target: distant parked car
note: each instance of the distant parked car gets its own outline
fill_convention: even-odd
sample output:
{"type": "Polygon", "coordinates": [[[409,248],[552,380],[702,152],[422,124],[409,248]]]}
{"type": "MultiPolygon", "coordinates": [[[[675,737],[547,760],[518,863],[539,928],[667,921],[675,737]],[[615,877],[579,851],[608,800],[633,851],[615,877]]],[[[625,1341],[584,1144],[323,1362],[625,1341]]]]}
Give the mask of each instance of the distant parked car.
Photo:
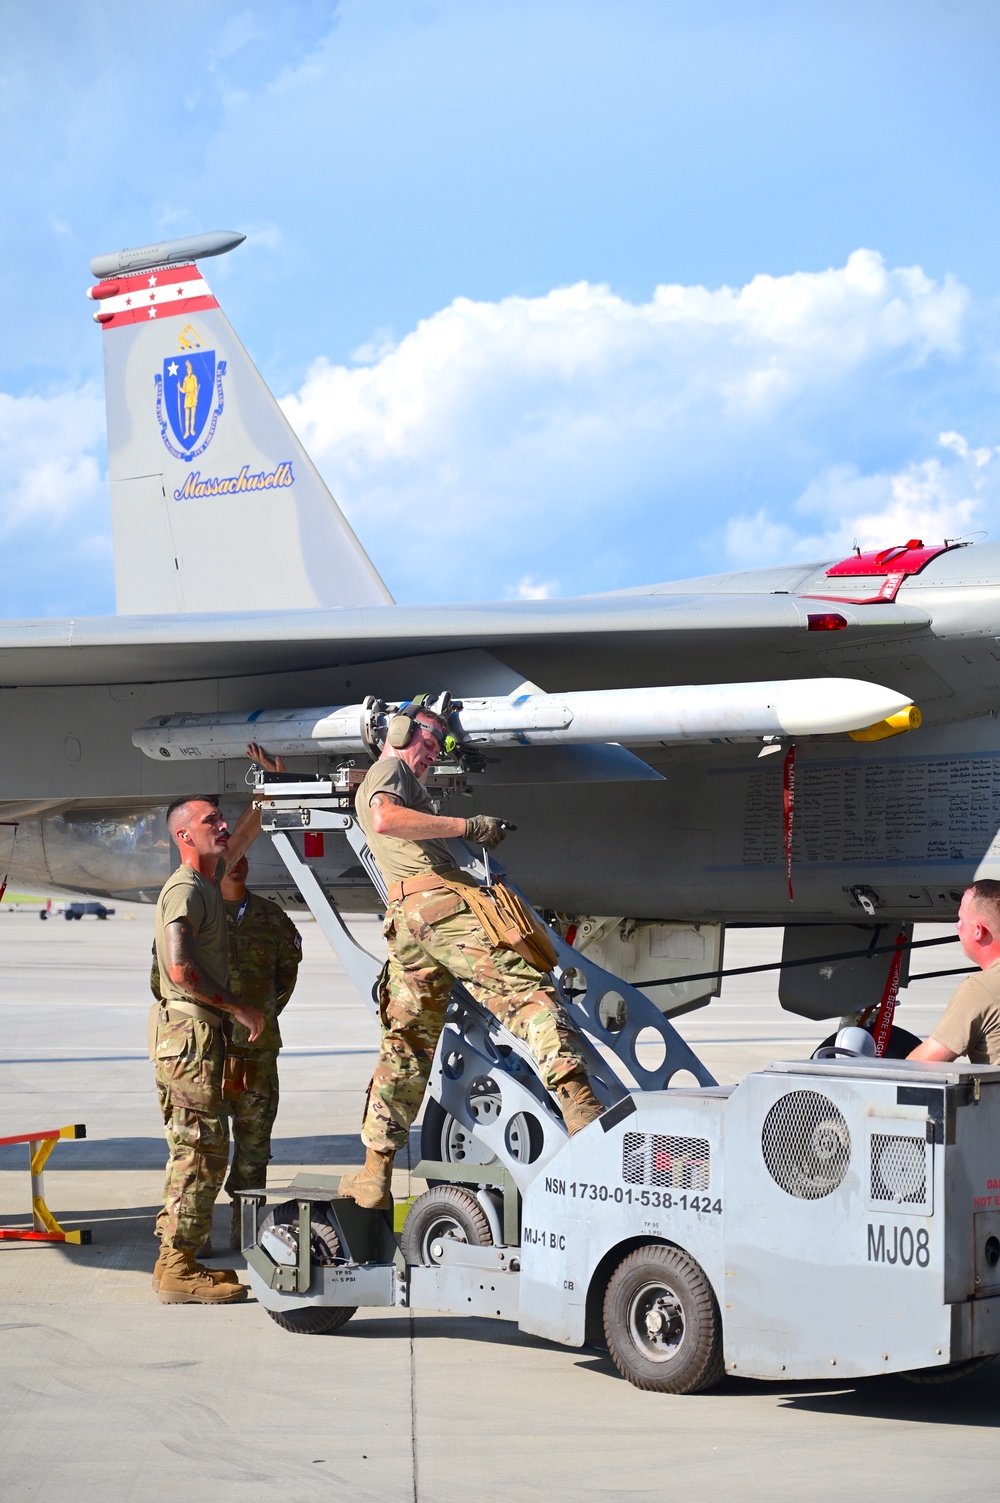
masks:
{"type": "Polygon", "coordinates": [[[114,914],[115,910],[107,907],[101,903],[96,901],[88,902],[72,902],[67,905],[64,911],[65,920],[82,919],[84,915],[93,915],[102,921],[114,914]]]}

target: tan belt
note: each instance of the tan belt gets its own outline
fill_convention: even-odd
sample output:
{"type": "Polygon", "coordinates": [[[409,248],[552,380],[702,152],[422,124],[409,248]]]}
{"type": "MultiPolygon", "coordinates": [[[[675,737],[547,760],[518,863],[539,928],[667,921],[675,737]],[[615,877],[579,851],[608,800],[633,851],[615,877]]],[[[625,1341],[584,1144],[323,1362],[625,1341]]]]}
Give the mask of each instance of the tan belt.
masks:
{"type": "Polygon", "coordinates": [[[452,887],[456,885],[469,886],[477,885],[458,868],[443,872],[433,872],[403,879],[391,886],[388,890],[387,897],[390,904],[401,900],[407,896],[441,887],[452,887]]]}
{"type": "Polygon", "coordinates": [[[221,1028],[223,1020],[221,1015],[194,1002],[172,1000],[165,1003],[167,1020],[171,1022],[180,1021],[187,1018],[193,1018],[203,1022],[215,1029],[221,1028]]]}

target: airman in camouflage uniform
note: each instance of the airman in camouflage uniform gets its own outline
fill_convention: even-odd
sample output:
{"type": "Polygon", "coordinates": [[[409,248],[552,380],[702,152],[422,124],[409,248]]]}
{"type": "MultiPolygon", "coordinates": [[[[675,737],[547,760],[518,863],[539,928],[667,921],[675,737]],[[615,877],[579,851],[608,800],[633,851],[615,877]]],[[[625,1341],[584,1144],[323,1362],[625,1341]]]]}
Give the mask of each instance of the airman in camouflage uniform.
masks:
{"type": "MultiPolygon", "coordinates": [[[[161,1243],[152,1281],[161,1303],[230,1303],[247,1297],[235,1269],[208,1270],[196,1261],[196,1253],[209,1234],[214,1202],[223,1179],[228,1157],[228,1128],[223,1109],[224,1019],[244,1025],[249,1039],[256,1040],[267,1022],[262,1011],[234,996],[229,987],[227,919],[219,884],[229,863],[237,864],[260,830],[260,814],[251,805],[241,816],[231,837],[215,795],[201,795],[175,800],[166,811],[167,830],[178,849],[180,863],[162,887],[155,912],[155,946],[159,1000],[150,1018],[156,1084],[169,1151],[163,1208],[156,1225],[161,1243]]],[[[273,770],[283,769],[254,743],[247,752],[273,770]]]]}
{"type": "Polygon", "coordinates": [[[264,1013],[267,1023],[259,1038],[250,1044],[247,1030],[238,1023],[228,1021],[224,1093],[232,1122],[233,1158],[225,1188],[232,1196],[236,1190],[264,1185],[271,1149],[271,1133],[279,1102],[277,1058],[282,1044],[278,1019],[293,992],[301,959],[301,938],[293,923],[276,903],[247,890],[245,861],[228,873],[221,886],[229,925],[230,986],[235,996],[264,1013]]]}
{"type": "Polygon", "coordinates": [[[493,849],[505,835],[503,821],[480,814],[469,819],[437,816],[424,787],[429,770],[442,750],[446,728],[440,717],[416,703],[389,720],[382,757],[369,770],[356,795],[355,812],[389,892],[384,931],[390,956],[380,989],[381,1045],[379,1059],[368,1093],[361,1135],[366,1148],[365,1166],[342,1177],[339,1191],[367,1208],[388,1207],[394,1153],[407,1142],[409,1128],[420,1107],[451,989],[456,979],[531,1049],[545,1084],[556,1094],[568,1134],[580,1130],[602,1113],[591,1089],[581,1044],[549,980],[512,950],[495,944],[468,903],[451,883],[460,876],[447,840],[463,837],[493,849]]]}
{"type": "MultiPolygon", "coordinates": [[[[301,936],[279,905],[246,889],[247,863],[244,857],[220,882],[227,919],[230,991],[236,999],[261,1011],[267,1020],[259,1037],[251,1044],[247,1029],[230,1017],[224,1024],[223,1109],[232,1122],[233,1157],[225,1187],[233,1199],[230,1246],[240,1247],[239,1203],[235,1191],[264,1185],[271,1154],[271,1133],[279,1104],[278,1055],[282,1043],[278,1020],[293,991],[301,958],[301,936]]],[[[221,1171],[215,1193],[221,1185],[228,1157],[228,1136],[218,1145],[211,1145],[213,1163],[221,1152],[221,1171]]],[[[159,997],[159,972],[154,951],[150,980],[152,992],[159,997]]],[[[169,1176],[164,1207],[157,1219],[158,1236],[171,1199],[169,1176]]]]}

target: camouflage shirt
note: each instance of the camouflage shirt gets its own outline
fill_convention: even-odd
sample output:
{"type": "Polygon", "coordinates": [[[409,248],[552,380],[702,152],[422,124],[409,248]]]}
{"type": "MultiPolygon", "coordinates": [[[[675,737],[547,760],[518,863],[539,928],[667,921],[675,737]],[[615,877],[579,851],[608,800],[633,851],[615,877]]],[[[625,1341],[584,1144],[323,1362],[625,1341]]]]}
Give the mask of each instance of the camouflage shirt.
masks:
{"type": "MultiPolygon", "coordinates": [[[[246,1004],[259,1008],[267,1018],[265,1029],[253,1044],[249,1044],[247,1029],[227,1015],[224,1023],[229,1051],[252,1055],[259,1051],[277,1052],[281,1047],[278,1017],[292,994],[301,957],[301,937],[292,922],[278,905],[257,894],[248,892],[246,902],[225,902],[229,939],[229,985],[234,997],[246,1004]]],[[[150,984],[154,996],[160,997],[158,966],[154,953],[150,984]]]]}

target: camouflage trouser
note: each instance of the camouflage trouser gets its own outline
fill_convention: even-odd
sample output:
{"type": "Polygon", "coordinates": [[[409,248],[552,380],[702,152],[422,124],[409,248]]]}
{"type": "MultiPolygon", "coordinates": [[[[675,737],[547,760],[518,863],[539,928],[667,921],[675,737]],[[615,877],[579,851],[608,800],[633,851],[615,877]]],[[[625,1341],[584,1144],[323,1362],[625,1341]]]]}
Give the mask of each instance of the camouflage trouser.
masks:
{"type": "Polygon", "coordinates": [[[229,1132],[222,1097],[224,1046],[221,1031],[191,1017],[167,1022],[161,1009],[156,1035],[155,1075],[169,1153],[164,1189],[164,1203],[155,1223],[163,1247],[195,1252],[210,1238],[213,1209],[228,1165],[229,1132]]]}
{"type": "Polygon", "coordinates": [[[548,1089],[586,1069],[576,1034],[552,986],[536,970],[512,951],[493,947],[481,926],[459,894],[447,889],[435,889],[403,898],[388,907],[384,931],[389,950],[388,978],[379,998],[382,1039],[378,1063],[370,1086],[361,1135],[366,1145],[383,1151],[406,1146],[410,1126],[420,1107],[453,982],[457,979],[516,1036],[526,1042],[541,1068],[541,1078],[548,1089]]]}
{"type": "Polygon", "coordinates": [[[271,1156],[271,1133],[279,1102],[277,1051],[262,1051],[243,1060],[245,1088],[238,1097],[224,1101],[232,1123],[233,1157],[225,1188],[231,1195],[236,1190],[265,1186],[267,1166],[271,1156]]]}

